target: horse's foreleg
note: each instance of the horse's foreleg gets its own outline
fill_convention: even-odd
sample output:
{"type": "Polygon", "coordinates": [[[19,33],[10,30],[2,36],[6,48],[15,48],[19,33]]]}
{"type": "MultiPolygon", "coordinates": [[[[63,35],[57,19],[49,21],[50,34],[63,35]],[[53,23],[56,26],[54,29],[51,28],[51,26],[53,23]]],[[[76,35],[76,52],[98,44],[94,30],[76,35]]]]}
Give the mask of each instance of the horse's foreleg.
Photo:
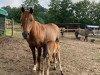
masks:
{"type": "Polygon", "coordinates": [[[42,51],[41,47],[39,48],[38,49],[38,55],[37,59],[38,63],[38,69],[39,75],[41,75],[41,49],[42,51]]]}
{"type": "Polygon", "coordinates": [[[78,38],[79,33],[75,31],[75,36],[77,40],[78,38]]]}
{"type": "Polygon", "coordinates": [[[35,48],[32,52],[34,61],[34,65],[33,70],[36,71],[37,65],[36,60],[36,56],[35,51],[36,53],[35,48]]]}
{"type": "Polygon", "coordinates": [[[34,70],[35,72],[37,67],[36,60],[36,54],[35,47],[30,45],[30,48],[32,52],[34,63],[33,71],[34,70]]]}
{"type": "Polygon", "coordinates": [[[86,43],[88,40],[88,36],[85,36],[86,43]]]}
{"type": "Polygon", "coordinates": [[[58,52],[57,55],[57,57],[60,69],[61,75],[63,75],[61,64],[60,56],[60,52],[58,52]]]}

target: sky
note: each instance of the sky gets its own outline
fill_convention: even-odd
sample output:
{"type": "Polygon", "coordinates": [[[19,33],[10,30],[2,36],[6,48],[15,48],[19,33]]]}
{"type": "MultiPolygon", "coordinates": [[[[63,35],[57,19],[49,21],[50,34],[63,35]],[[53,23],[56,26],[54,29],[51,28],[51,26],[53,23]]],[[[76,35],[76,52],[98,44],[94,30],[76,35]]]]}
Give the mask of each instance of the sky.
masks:
{"type": "MultiPolygon", "coordinates": [[[[9,5],[12,7],[20,7],[23,2],[24,1],[26,0],[0,0],[0,7],[6,6],[9,5]]],[[[48,6],[50,2],[50,0],[39,0],[39,2],[43,7],[48,8],[48,6]]],[[[74,3],[82,0],[72,0],[73,3],[74,1],[74,3]]],[[[100,2],[100,0],[89,0],[91,1],[100,2]]]]}

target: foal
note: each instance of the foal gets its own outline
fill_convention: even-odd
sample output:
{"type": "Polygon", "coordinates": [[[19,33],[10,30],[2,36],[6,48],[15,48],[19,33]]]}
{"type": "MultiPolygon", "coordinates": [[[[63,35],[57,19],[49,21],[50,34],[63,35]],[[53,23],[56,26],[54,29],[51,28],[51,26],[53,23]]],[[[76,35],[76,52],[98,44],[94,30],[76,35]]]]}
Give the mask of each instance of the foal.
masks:
{"type": "MultiPolygon", "coordinates": [[[[51,62],[53,58],[54,62],[54,68],[56,68],[56,64],[58,60],[58,62],[61,74],[62,75],[63,75],[61,64],[60,55],[60,46],[59,41],[49,41],[47,44],[48,53],[47,60],[47,74],[45,75],[49,75],[50,62],[51,62]]],[[[43,70],[44,70],[44,69],[43,68],[43,70]]]]}

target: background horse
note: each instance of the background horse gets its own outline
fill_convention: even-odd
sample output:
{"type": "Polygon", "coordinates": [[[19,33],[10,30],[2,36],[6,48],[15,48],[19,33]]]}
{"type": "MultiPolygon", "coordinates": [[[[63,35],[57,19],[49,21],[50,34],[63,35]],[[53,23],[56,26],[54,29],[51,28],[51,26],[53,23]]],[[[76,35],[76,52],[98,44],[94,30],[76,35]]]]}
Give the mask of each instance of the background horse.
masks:
{"type": "Polygon", "coordinates": [[[54,41],[58,40],[60,32],[60,30],[57,25],[53,24],[54,23],[46,24],[40,24],[39,22],[35,21],[33,15],[32,16],[33,10],[31,7],[29,11],[25,11],[25,10],[22,6],[21,22],[22,26],[21,24],[23,31],[22,36],[23,34],[24,39],[26,39],[32,52],[34,62],[34,66],[33,70],[37,71],[36,70],[37,64],[38,61],[38,65],[39,75],[41,75],[40,67],[41,57],[41,51],[43,47],[43,57],[45,58],[48,52],[47,49],[47,42],[50,41],[54,41]],[[39,51],[38,52],[38,57],[36,57],[35,50],[39,51]]]}
{"type": "Polygon", "coordinates": [[[94,36],[94,33],[92,29],[87,29],[89,28],[84,29],[78,28],[79,29],[75,30],[75,35],[77,39],[79,38],[78,35],[84,36],[84,42],[85,40],[88,41],[88,37],[91,32],[94,36]]]}
{"type": "Polygon", "coordinates": [[[62,37],[64,36],[65,28],[60,28],[60,32],[62,37]]]}

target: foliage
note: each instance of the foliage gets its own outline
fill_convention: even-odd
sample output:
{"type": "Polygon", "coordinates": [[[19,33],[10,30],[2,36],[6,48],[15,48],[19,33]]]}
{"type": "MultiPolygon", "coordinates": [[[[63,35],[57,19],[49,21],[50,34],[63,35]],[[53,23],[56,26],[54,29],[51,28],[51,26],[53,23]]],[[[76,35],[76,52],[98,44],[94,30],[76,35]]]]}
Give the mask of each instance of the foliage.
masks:
{"type": "MultiPolygon", "coordinates": [[[[84,27],[85,27],[86,24],[100,25],[100,3],[92,2],[91,2],[88,0],[86,0],[80,1],[76,3],[72,3],[72,1],[70,0],[50,0],[50,2],[49,9],[47,9],[43,7],[39,4],[39,0],[26,0],[22,5],[26,6],[27,7],[32,7],[34,12],[33,13],[33,14],[35,18],[35,20],[36,20],[42,23],[47,23],[51,22],[56,23],[81,23],[83,28],[84,27]]],[[[7,18],[12,19],[10,18],[14,18],[15,21],[20,22],[20,16],[21,12],[20,8],[15,8],[17,7],[12,8],[9,6],[5,6],[7,7],[1,7],[6,10],[7,10],[8,14],[9,14],[7,18]]]]}
{"type": "Polygon", "coordinates": [[[24,1],[24,4],[22,4],[26,7],[31,7],[29,6],[33,7],[39,4],[37,3],[40,1],[36,0],[28,0],[24,1]]]}
{"type": "Polygon", "coordinates": [[[16,22],[20,22],[20,18],[21,12],[20,8],[15,8],[17,7],[12,8],[9,6],[5,6],[7,7],[1,7],[4,9],[8,12],[8,16],[7,17],[8,19],[12,19],[13,18],[16,22]]]}
{"type": "Polygon", "coordinates": [[[59,11],[60,13],[59,9],[60,11],[60,6],[61,0],[51,0],[49,7],[50,7],[48,13],[47,13],[49,20],[48,22],[58,23],[59,21],[59,11]]]}
{"type": "Polygon", "coordinates": [[[60,22],[63,23],[73,23],[73,20],[72,20],[74,17],[73,18],[74,14],[73,16],[72,4],[71,0],[62,0],[61,4],[60,5],[60,22]]]}
{"type": "Polygon", "coordinates": [[[85,1],[81,1],[75,4],[74,5],[74,15],[77,20],[77,22],[82,23],[82,27],[85,27],[85,24],[89,24],[92,23],[89,21],[90,17],[89,18],[90,11],[89,13],[90,9],[90,1],[88,0],[83,0],[85,1]],[[89,23],[89,22],[90,22],[90,23],[89,23]]]}

